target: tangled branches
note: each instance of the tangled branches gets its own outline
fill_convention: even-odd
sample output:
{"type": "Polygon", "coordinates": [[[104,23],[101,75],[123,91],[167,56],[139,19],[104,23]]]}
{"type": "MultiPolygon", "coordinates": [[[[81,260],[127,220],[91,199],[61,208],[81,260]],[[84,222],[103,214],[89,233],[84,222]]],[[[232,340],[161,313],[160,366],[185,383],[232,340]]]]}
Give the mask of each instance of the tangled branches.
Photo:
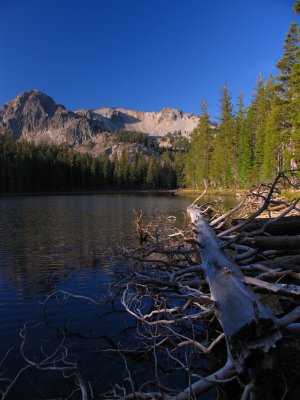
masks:
{"type": "MultiPolygon", "coordinates": [[[[81,300],[86,300],[99,305],[118,297],[128,315],[132,316],[136,323],[134,346],[126,347],[116,343],[101,349],[97,354],[110,353],[119,356],[123,364],[124,382],[115,385],[99,397],[108,400],[127,399],[148,400],[152,399],[175,400],[199,399],[210,389],[212,398],[251,399],[270,390],[271,383],[281,398],[287,397],[299,376],[299,372],[291,373],[290,362],[285,366],[287,355],[296,367],[300,364],[300,358],[294,350],[299,348],[300,316],[299,298],[300,294],[300,240],[297,234],[300,230],[300,211],[297,198],[289,202],[280,197],[280,188],[295,185],[287,173],[279,173],[272,185],[263,185],[249,192],[234,209],[221,214],[212,201],[198,206],[194,202],[187,210],[191,220],[191,227],[182,229],[174,228],[170,223],[162,227],[152,224],[144,227],[141,213],[135,213],[139,245],[134,249],[121,248],[122,256],[131,261],[131,269],[110,287],[105,298],[100,301],[81,296],[81,300]],[[129,358],[138,354],[148,366],[147,370],[129,367],[129,358]]],[[[51,354],[41,350],[45,357],[38,361],[28,358],[22,349],[22,355],[27,368],[58,368],[64,375],[73,376],[82,399],[92,398],[93,394],[89,385],[85,383],[75,363],[69,364],[63,334],[62,341],[51,354]]],[[[77,295],[56,291],[46,299],[46,305],[53,297],[64,302],[77,295]]],[[[2,394],[3,400],[18,378],[18,374],[2,394]]]]}
{"type": "MultiPolygon", "coordinates": [[[[232,398],[246,399],[265,390],[260,380],[267,375],[266,371],[282,353],[282,337],[300,331],[300,324],[296,322],[300,317],[300,307],[297,307],[300,294],[298,266],[294,268],[291,263],[300,260],[300,248],[293,245],[295,238],[285,237],[290,244],[289,252],[282,246],[277,250],[273,243],[279,243],[277,238],[269,233],[271,226],[280,223],[285,224],[288,231],[291,219],[299,224],[298,197],[288,203],[280,197],[280,187],[293,184],[286,173],[280,173],[271,185],[262,185],[249,193],[236,208],[220,215],[209,202],[201,206],[192,205],[187,209],[192,221],[191,230],[172,232],[161,232],[141,226],[141,217],[138,221],[139,229],[148,240],[134,250],[123,249],[124,255],[135,261],[133,277],[123,287],[122,303],[126,309],[139,323],[139,334],[146,344],[144,351],[153,352],[155,375],[153,380],[140,386],[132,385],[129,390],[122,389],[122,393],[112,392],[106,398],[169,399],[179,400],[197,398],[211,387],[220,392],[230,390],[232,398]],[[213,373],[204,372],[203,359],[211,368],[216,356],[220,367],[213,373]],[[167,364],[169,368],[160,368],[167,364]]],[[[291,389],[286,386],[286,378],[283,393],[291,389]]]]}

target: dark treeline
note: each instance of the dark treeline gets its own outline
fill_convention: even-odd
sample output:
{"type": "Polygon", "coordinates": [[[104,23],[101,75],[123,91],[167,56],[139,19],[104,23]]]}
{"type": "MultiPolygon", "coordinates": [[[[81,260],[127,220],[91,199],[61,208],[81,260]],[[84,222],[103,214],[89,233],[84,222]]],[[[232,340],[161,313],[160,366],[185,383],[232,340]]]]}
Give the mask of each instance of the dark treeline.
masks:
{"type": "MultiPolygon", "coordinates": [[[[299,25],[293,21],[285,38],[283,56],[277,65],[279,73],[276,77],[271,76],[265,82],[262,77],[258,78],[257,86],[250,106],[246,110],[243,105],[243,93],[239,95],[238,110],[234,115],[229,90],[225,84],[222,90],[220,124],[216,127],[211,125],[205,100],[202,104],[202,111],[198,128],[193,132],[190,150],[186,162],[186,184],[191,187],[202,187],[204,180],[214,187],[247,187],[263,182],[272,180],[278,170],[293,168],[299,168],[300,152],[300,36],[299,25]]],[[[296,15],[300,15],[300,1],[296,0],[294,11],[296,15]]]]}
{"type": "Polygon", "coordinates": [[[159,157],[153,155],[148,157],[137,155],[133,161],[125,152],[119,159],[111,159],[105,155],[94,157],[86,153],[76,152],[66,145],[56,145],[42,144],[36,145],[30,142],[24,141],[15,142],[2,136],[0,140],[0,192],[37,192],[60,191],[78,191],[112,189],[152,189],[161,188],[168,189],[178,187],[178,178],[181,174],[178,166],[183,164],[176,161],[177,155],[167,151],[159,157]]]}

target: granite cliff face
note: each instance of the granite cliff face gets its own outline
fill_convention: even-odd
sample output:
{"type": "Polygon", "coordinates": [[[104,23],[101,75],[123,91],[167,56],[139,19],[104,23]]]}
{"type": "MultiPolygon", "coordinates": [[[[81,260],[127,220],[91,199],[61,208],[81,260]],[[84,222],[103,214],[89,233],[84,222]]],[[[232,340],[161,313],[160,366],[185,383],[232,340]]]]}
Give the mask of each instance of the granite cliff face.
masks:
{"type": "MultiPolygon", "coordinates": [[[[199,119],[195,115],[183,112],[177,109],[165,108],[159,112],[152,112],[134,111],[121,108],[102,108],[91,110],[84,109],[73,112],[68,110],[62,105],[56,103],[52,98],[37,90],[30,90],[19,95],[0,108],[0,134],[10,135],[15,140],[25,139],[38,143],[43,142],[60,144],[67,143],[80,151],[87,151],[95,155],[102,153],[113,155],[123,150],[124,145],[128,151],[128,144],[115,144],[111,139],[111,131],[122,130],[140,132],[154,136],[162,137],[170,132],[181,131],[182,135],[188,137],[197,124],[199,119]]],[[[139,153],[144,151],[135,144],[131,144],[130,150],[134,145],[139,153]]]]}
{"type": "Polygon", "coordinates": [[[61,105],[54,102],[52,98],[41,92],[36,90],[30,90],[30,91],[22,93],[2,107],[0,114],[0,132],[6,134],[12,135],[14,140],[24,139],[39,142],[44,142],[59,143],[66,142],[72,145],[79,144],[91,138],[100,127],[98,121],[93,121],[86,117],[67,110],[61,105]]]}

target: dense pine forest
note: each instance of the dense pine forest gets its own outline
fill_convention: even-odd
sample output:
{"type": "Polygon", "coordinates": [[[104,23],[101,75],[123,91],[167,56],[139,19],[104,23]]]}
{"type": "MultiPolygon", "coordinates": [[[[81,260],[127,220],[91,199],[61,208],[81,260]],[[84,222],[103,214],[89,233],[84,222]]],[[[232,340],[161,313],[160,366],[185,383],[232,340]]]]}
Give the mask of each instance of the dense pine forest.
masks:
{"type": "MultiPolygon", "coordinates": [[[[262,77],[258,77],[257,86],[251,104],[245,109],[243,103],[243,93],[240,94],[238,101],[238,111],[234,115],[229,89],[225,84],[222,90],[220,124],[215,128],[211,126],[206,103],[202,101],[202,112],[198,128],[193,132],[190,151],[186,159],[187,166],[185,171],[186,185],[197,188],[202,186],[205,180],[211,187],[243,187],[271,180],[278,170],[299,168],[300,150],[300,34],[299,25],[294,22],[290,25],[284,44],[284,50],[283,55],[277,66],[279,73],[277,77],[271,76],[265,81],[262,77]]],[[[300,15],[300,2],[296,1],[294,8],[295,14],[300,15]]]]}
{"type": "MultiPolygon", "coordinates": [[[[149,155],[136,155],[133,160],[125,151],[120,157],[111,159],[106,155],[94,157],[87,153],[77,152],[66,145],[35,144],[24,141],[15,142],[3,136],[0,137],[0,192],[9,192],[77,191],[111,189],[168,189],[180,187],[200,188],[207,184],[214,188],[242,188],[271,180],[279,169],[299,168],[300,149],[300,26],[294,22],[290,25],[284,44],[283,56],[277,65],[279,76],[271,76],[266,80],[260,76],[250,105],[246,108],[243,103],[243,92],[239,95],[237,111],[234,113],[235,106],[232,102],[229,89],[225,84],[221,90],[221,104],[219,125],[211,124],[207,103],[203,99],[199,124],[192,134],[190,143],[179,135],[169,134],[168,139],[173,149],[161,149],[147,136],[137,133],[116,132],[113,136],[114,142],[134,142],[143,144],[149,151],[149,155]]],[[[300,15],[300,2],[296,1],[294,11],[296,15],[300,15]]]]}
{"type": "Polygon", "coordinates": [[[125,190],[130,189],[153,189],[157,188],[168,189],[177,187],[179,178],[182,174],[179,170],[180,163],[176,162],[177,157],[180,156],[167,151],[159,156],[152,155],[148,156],[137,155],[133,161],[125,151],[120,158],[111,159],[106,155],[94,157],[87,153],[76,152],[66,145],[53,145],[45,144],[35,145],[31,142],[21,141],[15,142],[2,136],[0,140],[0,192],[33,192],[64,191],[89,191],[107,189],[125,190]]]}

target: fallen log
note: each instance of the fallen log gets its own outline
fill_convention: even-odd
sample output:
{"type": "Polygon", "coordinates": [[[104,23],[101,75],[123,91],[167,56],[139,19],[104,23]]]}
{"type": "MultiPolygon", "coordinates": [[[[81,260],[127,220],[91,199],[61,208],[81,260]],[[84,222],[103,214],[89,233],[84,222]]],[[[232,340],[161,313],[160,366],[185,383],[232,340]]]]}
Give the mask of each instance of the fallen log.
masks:
{"type": "Polygon", "coordinates": [[[300,250],[300,235],[295,235],[293,236],[257,236],[253,238],[250,242],[251,246],[261,249],[287,250],[300,250]]]}
{"type": "Polygon", "coordinates": [[[217,315],[223,328],[227,345],[228,356],[232,361],[237,371],[242,371],[245,358],[248,356],[253,348],[258,348],[267,351],[272,347],[281,336],[272,313],[270,309],[262,304],[256,294],[243,284],[243,275],[240,269],[233,261],[220,247],[217,239],[213,230],[211,229],[197,206],[193,206],[188,208],[195,233],[195,238],[199,244],[199,250],[206,279],[208,283],[212,299],[217,303],[217,315]]]}
{"type": "Polygon", "coordinates": [[[273,284],[256,278],[248,277],[244,277],[244,282],[250,285],[253,285],[259,288],[265,289],[267,292],[274,293],[280,295],[294,297],[299,298],[300,296],[300,287],[296,285],[289,285],[277,283],[278,284],[273,284]]]}
{"type": "MultiPolygon", "coordinates": [[[[276,236],[289,235],[298,235],[300,232],[300,216],[291,216],[289,217],[285,217],[280,220],[272,222],[269,218],[260,218],[248,224],[245,229],[246,232],[251,232],[259,230],[264,226],[266,222],[270,222],[266,228],[265,233],[276,236]]],[[[236,220],[232,222],[239,222],[236,220]]]]}
{"type": "Polygon", "coordinates": [[[260,261],[260,264],[272,269],[276,269],[280,268],[282,269],[291,270],[295,272],[300,272],[300,254],[295,254],[297,255],[290,255],[278,257],[272,259],[260,261]]]}
{"type": "MultiPolygon", "coordinates": [[[[263,235],[275,226],[277,230],[282,220],[300,225],[300,218],[284,217],[292,210],[296,211],[296,205],[299,199],[295,199],[284,207],[279,207],[282,213],[274,219],[255,219],[263,212],[268,212],[269,206],[274,206],[273,195],[277,190],[276,185],[285,174],[280,173],[270,188],[269,193],[261,197],[263,201],[256,202],[259,208],[251,214],[245,220],[239,221],[238,227],[234,226],[222,230],[224,224],[243,204],[221,216],[206,220],[204,207],[195,206],[195,201],[187,210],[192,222],[193,239],[184,239],[185,243],[178,248],[192,253],[192,265],[187,265],[172,273],[168,272],[172,283],[178,279],[178,290],[183,290],[180,296],[188,295],[186,304],[178,312],[185,312],[191,305],[203,307],[207,298],[212,311],[221,326],[226,345],[226,361],[222,356],[223,366],[205,377],[200,376],[178,358],[175,359],[185,371],[190,371],[189,385],[182,391],[174,395],[168,392],[163,394],[156,393],[152,398],[156,399],[163,398],[167,400],[190,400],[213,386],[225,384],[234,380],[247,379],[241,399],[248,399],[257,388],[256,377],[265,371],[264,362],[272,364],[272,349],[278,344],[280,349],[282,335],[286,333],[299,333],[300,324],[296,322],[299,318],[298,312],[292,313],[290,324],[277,317],[271,309],[261,301],[258,292],[271,293],[273,297],[278,296],[274,301],[280,302],[279,298],[298,300],[300,291],[299,286],[283,282],[286,278],[299,280],[299,275],[295,272],[295,261],[299,259],[299,271],[300,269],[300,255],[295,254],[290,258],[282,257],[280,268],[273,262],[290,246],[292,253],[296,251],[294,244],[296,238],[289,238],[285,240],[281,237],[254,236],[258,234],[263,235]],[[269,283],[263,279],[274,279],[277,283],[269,283]],[[195,281],[202,282],[198,289],[195,281]],[[285,263],[289,264],[289,268],[281,265],[285,263]],[[203,281],[203,272],[207,286],[203,281]],[[271,243],[275,243],[274,250],[271,243]],[[240,267],[244,263],[245,267],[240,267]]],[[[176,337],[176,349],[183,348],[189,344],[195,349],[205,349],[202,343],[195,339],[194,334],[190,337],[178,335],[176,330],[172,329],[173,340],[176,337]]],[[[188,318],[193,319],[193,331],[200,315],[213,315],[205,312],[197,314],[193,311],[188,318]]],[[[170,327],[174,322],[161,319],[150,323],[158,328],[159,323],[170,327]]],[[[134,313],[139,314],[142,305],[138,300],[138,309],[134,307],[134,313]]],[[[146,316],[136,316],[145,322],[146,316]]],[[[215,339],[209,348],[214,347],[215,339]]],[[[288,309],[279,307],[280,311],[288,309]]],[[[201,354],[209,354],[207,350],[201,354]]],[[[166,312],[164,308],[159,312],[166,312]]],[[[221,332],[218,327],[216,332],[221,332]]],[[[165,338],[160,343],[165,343],[165,338]]],[[[142,398],[140,392],[138,397],[142,398]]],[[[164,293],[168,299],[168,294],[164,293]]]]}

